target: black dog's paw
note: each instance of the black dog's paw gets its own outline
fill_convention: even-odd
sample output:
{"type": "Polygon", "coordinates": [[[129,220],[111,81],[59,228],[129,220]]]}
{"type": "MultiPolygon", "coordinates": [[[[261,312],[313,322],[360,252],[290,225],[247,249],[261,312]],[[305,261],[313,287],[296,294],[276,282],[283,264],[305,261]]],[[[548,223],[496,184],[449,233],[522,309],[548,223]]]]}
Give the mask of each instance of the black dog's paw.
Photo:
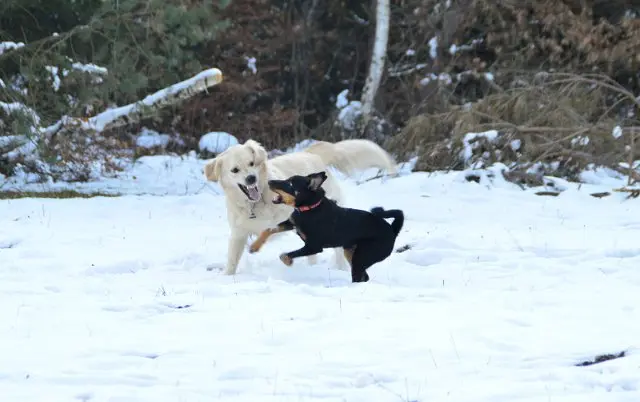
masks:
{"type": "Polygon", "coordinates": [[[383,207],[374,207],[370,209],[370,212],[373,214],[380,214],[385,212],[383,207]]]}
{"type": "Polygon", "coordinates": [[[359,283],[368,282],[370,278],[366,271],[365,270],[358,278],[357,274],[355,275],[352,274],[352,282],[355,283],[359,283]]]}
{"type": "Polygon", "coordinates": [[[286,253],[284,253],[279,256],[280,259],[285,265],[290,266],[293,264],[293,259],[286,253]]]}

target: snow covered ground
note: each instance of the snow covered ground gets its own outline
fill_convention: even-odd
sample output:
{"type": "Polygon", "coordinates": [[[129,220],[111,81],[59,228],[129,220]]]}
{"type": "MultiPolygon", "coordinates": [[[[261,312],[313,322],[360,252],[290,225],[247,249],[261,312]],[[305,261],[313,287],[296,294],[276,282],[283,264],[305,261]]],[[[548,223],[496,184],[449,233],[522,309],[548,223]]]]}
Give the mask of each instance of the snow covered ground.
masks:
{"type": "Polygon", "coordinates": [[[494,402],[638,402],[640,396],[640,289],[640,202],[617,194],[599,200],[588,195],[620,184],[606,178],[599,184],[568,187],[559,197],[542,197],[497,180],[494,185],[467,183],[461,173],[430,175],[417,173],[386,181],[372,180],[357,186],[353,180],[344,180],[350,206],[368,208],[375,205],[404,209],[407,219],[396,246],[412,246],[370,269],[371,283],[351,285],[348,273],[331,269],[332,251],[325,251],[316,266],[308,266],[304,258],[287,268],[276,258],[280,252],[297,248],[302,242],[293,234],[275,238],[256,255],[246,254],[235,277],[223,276],[218,269],[225,261],[228,230],[223,199],[218,186],[202,181],[202,162],[194,158],[148,157],[121,178],[76,187],[80,189],[128,193],[118,198],[68,199],[28,199],[0,201],[0,391],[2,402],[113,401],[231,401],[235,402],[304,401],[392,402],[401,401],[494,402]],[[574,366],[597,355],[624,351],[628,356],[588,367],[574,366]]]}

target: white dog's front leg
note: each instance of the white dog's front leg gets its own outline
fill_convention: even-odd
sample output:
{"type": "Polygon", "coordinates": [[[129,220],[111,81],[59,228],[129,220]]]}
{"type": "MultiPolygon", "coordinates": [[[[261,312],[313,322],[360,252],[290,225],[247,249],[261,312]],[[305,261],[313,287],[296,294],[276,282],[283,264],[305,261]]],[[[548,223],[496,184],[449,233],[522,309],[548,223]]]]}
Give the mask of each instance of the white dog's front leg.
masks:
{"type": "Polygon", "coordinates": [[[248,239],[248,233],[243,231],[232,232],[229,240],[228,247],[228,256],[227,261],[226,270],[225,274],[229,275],[233,275],[236,273],[238,265],[248,239]]]}
{"type": "Polygon", "coordinates": [[[344,249],[342,248],[334,248],[335,263],[336,263],[338,269],[343,271],[347,271],[351,269],[348,267],[346,262],[347,262],[344,256],[344,249]]]}

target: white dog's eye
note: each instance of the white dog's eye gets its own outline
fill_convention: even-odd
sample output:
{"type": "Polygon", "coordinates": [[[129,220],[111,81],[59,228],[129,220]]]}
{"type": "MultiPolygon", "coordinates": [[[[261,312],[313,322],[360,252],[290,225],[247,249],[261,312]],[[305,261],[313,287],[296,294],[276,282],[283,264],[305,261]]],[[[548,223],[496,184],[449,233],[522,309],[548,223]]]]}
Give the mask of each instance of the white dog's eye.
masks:
{"type": "Polygon", "coordinates": [[[252,167],[254,166],[254,162],[253,161],[249,163],[249,166],[252,167]]]}
{"type": "Polygon", "coordinates": [[[231,172],[234,173],[234,174],[239,172],[239,169],[237,167],[233,167],[235,168],[231,169],[231,172]]]}

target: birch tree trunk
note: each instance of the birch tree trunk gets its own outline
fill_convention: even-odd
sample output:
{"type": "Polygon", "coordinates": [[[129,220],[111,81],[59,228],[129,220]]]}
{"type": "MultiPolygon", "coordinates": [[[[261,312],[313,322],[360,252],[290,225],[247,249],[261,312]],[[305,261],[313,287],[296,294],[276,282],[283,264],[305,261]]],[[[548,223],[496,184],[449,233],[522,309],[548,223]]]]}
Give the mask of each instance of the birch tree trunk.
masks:
{"type": "Polygon", "coordinates": [[[363,131],[365,129],[374,109],[374,101],[380,84],[384,69],[386,58],[389,29],[390,9],[389,0],[377,0],[376,9],[376,23],[375,36],[368,76],[366,80],[361,101],[362,105],[363,131]]]}

